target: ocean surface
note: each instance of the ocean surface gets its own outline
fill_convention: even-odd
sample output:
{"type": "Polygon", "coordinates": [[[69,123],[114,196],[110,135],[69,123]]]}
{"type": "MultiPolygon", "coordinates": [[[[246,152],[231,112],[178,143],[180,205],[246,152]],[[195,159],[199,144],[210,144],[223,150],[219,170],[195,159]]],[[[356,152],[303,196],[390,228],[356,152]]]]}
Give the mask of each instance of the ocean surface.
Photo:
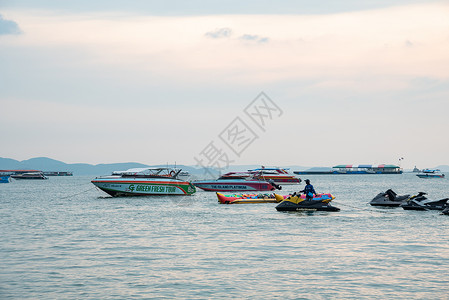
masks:
{"type": "MultiPolygon", "coordinates": [[[[307,175],[318,192],[329,192],[337,196],[332,205],[342,208],[340,212],[305,212],[283,213],[275,210],[276,204],[249,204],[219,205],[215,193],[199,191],[193,196],[132,197],[114,198],[97,189],[90,183],[92,176],[52,177],[45,181],[15,181],[0,185],[0,299],[273,299],[449,299],[449,217],[437,211],[406,211],[401,208],[387,209],[371,207],[368,203],[376,194],[391,188],[399,194],[414,194],[423,190],[432,199],[449,197],[449,179],[421,179],[412,174],[397,175],[307,175]]],[[[281,195],[304,188],[302,184],[298,186],[284,186],[281,195]]]]}

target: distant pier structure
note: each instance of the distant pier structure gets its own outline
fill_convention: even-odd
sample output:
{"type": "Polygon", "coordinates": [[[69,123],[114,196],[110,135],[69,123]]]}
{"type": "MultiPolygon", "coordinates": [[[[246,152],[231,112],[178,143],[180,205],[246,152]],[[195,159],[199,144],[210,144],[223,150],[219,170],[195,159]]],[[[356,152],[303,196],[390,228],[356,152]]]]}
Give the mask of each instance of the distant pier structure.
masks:
{"type": "Polygon", "coordinates": [[[65,171],[44,171],[43,174],[47,176],[73,176],[73,172],[65,171]]]}
{"type": "Polygon", "coordinates": [[[372,165],[364,165],[338,165],[333,167],[326,170],[314,170],[298,171],[294,171],[294,173],[299,175],[328,174],[332,175],[337,174],[401,174],[404,172],[400,166],[390,164],[372,165]]]}

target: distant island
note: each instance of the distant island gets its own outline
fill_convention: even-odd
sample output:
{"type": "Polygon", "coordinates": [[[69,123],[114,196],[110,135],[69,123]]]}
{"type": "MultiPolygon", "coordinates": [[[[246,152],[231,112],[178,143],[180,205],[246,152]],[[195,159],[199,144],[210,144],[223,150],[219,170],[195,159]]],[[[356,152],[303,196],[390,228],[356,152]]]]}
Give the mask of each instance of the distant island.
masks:
{"type": "MultiPolygon", "coordinates": [[[[157,167],[175,167],[172,164],[168,165],[164,164],[158,165],[149,165],[133,162],[102,164],[91,165],[93,164],[80,163],[68,164],[60,161],[45,157],[39,157],[21,161],[9,158],[0,158],[0,170],[27,170],[25,169],[39,170],[46,172],[71,172],[75,175],[88,175],[97,176],[110,174],[114,171],[125,170],[132,168],[157,167]]],[[[188,172],[193,175],[202,177],[207,173],[218,176],[220,174],[216,170],[207,168],[205,169],[197,166],[185,165],[177,165],[176,167],[188,172]]],[[[292,172],[301,170],[304,171],[312,170],[316,171],[320,170],[321,171],[330,170],[330,167],[307,167],[296,165],[289,166],[279,166],[288,169],[292,172]]],[[[230,171],[244,171],[260,167],[260,165],[252,164],[254,165],[232,165],[222,171],[222,173],[230,171]]],[[[439,169],[443,172],[449,172],[449,165],[441,165],[434,168],[439,169]]]]}

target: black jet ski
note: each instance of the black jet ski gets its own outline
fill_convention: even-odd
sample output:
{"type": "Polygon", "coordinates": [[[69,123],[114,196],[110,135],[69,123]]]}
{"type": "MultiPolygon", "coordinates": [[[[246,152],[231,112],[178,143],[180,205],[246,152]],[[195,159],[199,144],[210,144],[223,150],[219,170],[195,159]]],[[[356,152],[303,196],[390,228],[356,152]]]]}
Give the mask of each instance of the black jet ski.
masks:
{"type": "Polygon", "coordinates": [[[305,200],[305,196],[298,195],[294,194],[285,199],[279,199],[284,196],[282,196],[275,194],[275,198],[283,201],[280,204],[276,206],[276,210],[281,211],[340,211],[340,209],[331,205],[329,202],[336,198],[331,194],[319,194],[315,196],[312,200],[305,200]]]}
{"type": "Polygon", "coordinates": [[[393,190],[389,189],[385,192],[380,193],[371,200],[369,204],[373,206],[395,207],[399,207],[400,205],[410,197],[410,195],[397,195],[393,190]]]}
{"type": "Polygon", "coordinates": [[[428,194],[424,192],[419,192],[418,194],[410,197],[407,201],[400,205],[404,210],[443,210],[447,208],[448,207],[448,203],[447,202],[449,198],[446,198],[438,200],[433,200],[429,199],[424,195],[428,194]]]}

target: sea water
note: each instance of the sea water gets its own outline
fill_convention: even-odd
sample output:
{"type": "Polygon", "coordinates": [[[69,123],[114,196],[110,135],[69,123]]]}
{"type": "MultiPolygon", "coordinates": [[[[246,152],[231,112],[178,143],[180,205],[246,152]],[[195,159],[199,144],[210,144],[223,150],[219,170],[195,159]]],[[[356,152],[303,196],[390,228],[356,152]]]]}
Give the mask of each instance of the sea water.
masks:
{"type": "MultiPolygon", "coordinates": [[[[449,217],[437,211],[406,211],[401,208],[391,209],[371,207],[368,203],[375,195],[390,188],[399,194],[427,192],[430,199],[449,197],[449,181],[445,179],[421,179],[412,174],[396,175],[307,175],[317,191],[335,194],[333,205],[341,208],[341,212],[277,212],[274,203],[219,205],[215,193],[199,191],[192,196],[160,196],[111,198],[90,183],[91,177],[53,177],[44,181],[14,181],[0,186],[0,299],[7,299],[225,299],[232,298],[271,299],[449,299],[449,217]]],[[[281,195],[303,189],[302,185],[284,186],[281,195]]]]}

